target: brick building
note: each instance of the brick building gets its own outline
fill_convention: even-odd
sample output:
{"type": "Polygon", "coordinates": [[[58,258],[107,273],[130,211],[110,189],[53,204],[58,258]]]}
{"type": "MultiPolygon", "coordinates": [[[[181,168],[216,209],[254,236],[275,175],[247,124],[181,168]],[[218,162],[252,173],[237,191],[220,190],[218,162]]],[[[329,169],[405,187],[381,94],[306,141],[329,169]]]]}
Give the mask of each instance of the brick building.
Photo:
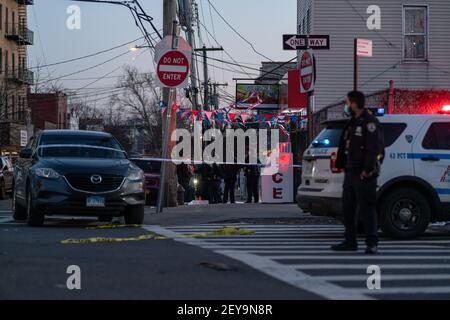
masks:
{"type": "Polygon", "coordinates": [[[31,133],[32,129],[30,125],[29,109],[27,102],[27,92],[28,88],[33,82],[33,73],[27,69],[27,46],[33,44],[34,38],[34,33],[27,28],[27,6],[33,4],[33,0],[0,0],[0,131],[1,135],[0,146],[2,153],[14,153],[21,149],[21,137],[26,132],[31,133]]]}
{"type": "Polygon", "coordinates": [[[28,92],[28,103],[31,110],[31,117],[35,130],[56,129],[67,129],[67,120],[68,108],[67,95],[61,92],[51,93],[32,93],[28,92]]]}

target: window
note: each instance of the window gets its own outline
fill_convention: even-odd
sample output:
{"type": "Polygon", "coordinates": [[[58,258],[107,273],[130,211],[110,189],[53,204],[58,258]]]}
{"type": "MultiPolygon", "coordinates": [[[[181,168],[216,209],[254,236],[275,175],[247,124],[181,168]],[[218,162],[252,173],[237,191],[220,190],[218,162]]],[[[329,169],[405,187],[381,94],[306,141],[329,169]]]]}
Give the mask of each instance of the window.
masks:
{"type": "Polygon", "coordinates": [[[446,123],[433,123],[430,127],[426,135],[422,144],[424,149],[437,150],[450,150],[450,123],[448,122],[446,123]]]}
{"type": "Polygon", "coordinates": [[[8,33],[8,20],[9,14],[9,10],[6,6],[5,11],[5,32],[8,33]]]}
{"type": "Polygon", "coordinates": [[[3,51],[1,47],[0,50],[0,75],[3,71],[3,51]]]}
{"type": "Polygon", "coordinates": [[[5,50],[5,72],[7,75],[9,71],[8,68],[9,68],[8,63],[9,65],[8,60],[8,50],[5,50]]]}
{"type": "Polygon", "coordinates": [[[0,30],[2,29],[3,19],[3,6],[4,5],[0,4],[0,30]]]}
{"type": "Polygon", "coordinates": [[[384,143],[386,148],[392,146],[397,140],[400,136],[405,130],[407,126],[405,123],[385,123],[381,125],[383,126],[382,127],[384,138],[384,143]]]}
{"type": "Polygon", "coordinates": [[[423,61],[428,59],[428,54],[427,50],[428,44],[428,6],[404,6],[403,11],[403,17],[404,49],[403,56],[404,60],[418,60],[423,61]]]}
{"type": "Polygon", "coordinates": [[[315,149],[320,148],[335,148],[339,146],[340,139],[342,135],[344,129],[340,127],[330,126],[320,134],[319,135],[311,144],[311,148],[315,149]]]}

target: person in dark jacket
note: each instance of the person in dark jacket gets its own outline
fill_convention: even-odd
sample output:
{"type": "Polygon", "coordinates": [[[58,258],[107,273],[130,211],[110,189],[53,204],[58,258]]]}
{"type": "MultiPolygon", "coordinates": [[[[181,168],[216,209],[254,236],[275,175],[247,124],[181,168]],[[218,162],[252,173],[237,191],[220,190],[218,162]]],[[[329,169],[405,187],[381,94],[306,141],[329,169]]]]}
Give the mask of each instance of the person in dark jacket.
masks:
{"type": "Polygon", "coordinates": [[[245,174],[247,182],[246,187],[247,185],[247,203],[252,203],[253,199],[255,203],[259,203],[259,182],[261,171],[260,172],[260,167],[258,165],[250,164],[245,167],[245,174]]]}
{"type": "Polygon", "coordinates": [[[337,167],[345,171],[342,202],[345,230],[345,241],[331,248],[336,251],[358,251],[357,235],[358,209],[360,217],[364,224],[366,234],[367,254],[376,254],[378,243],[378,230],[376,208],[376,199],[377,179],[380,173],[380,167],[384,157],[384,141],[381,127],[378,119],[365,108],[365,97],[363,93],[356,91],[348,92],[346,111],[352,116],[343,132],[339,145],[337,161],[337,167]]]}
{"type": "Polygon", "coordinates": [[[210,178],[211,182],[210,189],[210,195],[209,199],[211,204],[217,204],[222,203],[221,189],[220,188],[223,176],[223,171],[222,173],[221,167],[214,163],[211,167],[211,174],[210,178]]]}
{"type": "Polygon", "coordinates": [[[179,184],[182,186],[185,191],[184,196],[184,200],[185,202],[189,202],[193,200],[192,190],[191,189],[190,182],[193,175],[193,173],[189,165],[183,163],[177,166],[177,175],[179,184]]]}
{"type": "Polygon", "coordinates": [[[224,204],[228,203],[228,199],[230,199],[230,203],[234,204],[235,202],[235,191],[237,179],[237,176],[240,170],[240,169],[239,165],[235,164],[225,164],[224,166],[223,164],[224,180],[225,185],[224,187],[224,191],[223,202],[224,204]]]}

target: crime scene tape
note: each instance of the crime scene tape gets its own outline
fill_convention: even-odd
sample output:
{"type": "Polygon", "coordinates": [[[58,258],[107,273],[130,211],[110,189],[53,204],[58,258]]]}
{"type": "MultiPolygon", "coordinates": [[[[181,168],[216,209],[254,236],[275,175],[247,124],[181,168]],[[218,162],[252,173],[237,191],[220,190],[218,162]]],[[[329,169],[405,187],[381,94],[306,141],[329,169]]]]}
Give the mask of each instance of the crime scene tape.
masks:
{"type": "Polygon", "coordinates": [[[252,235],[256,234],[256,230],[243,229],[230,227],[227,227],[220,229],[207,233],[201,233],[182,236],[181,238],[204,238],[208,237],[227,236],[231,236],[248,235],[252,235]]]}
{"type": "Polygon", "coordinates": [[[256,166],[264,168],[267,167],[285,167],[302,168],[302,165],[278,164],[272,164],[266,165],[258,163],[252,163],[232,162],[210,161],[203,161],[188,159],[169,159],[150,157],[139,158],[139,160],[153,161],[158,162],[162,162],[178,164],[182,164],[182,163],[186,164],[195,165],[208,164],[227,165],[250,166],[256,166]]]}
{"type": "Polygon", "coordinates": [[[143,225],[134,224],[130,225],[122,225],[116,224],[118,225],[103,225],[92,227],[87,227],[86,230],[96,230],[111,229],[128,228],[139,228],[145,226],[143,225]]]}
{"type": "Polygon", "coordinates": [[[82,239],[71,239],[63,240],[62,239],[61,244],[88,244],[105,243],[128,242],[135,241],[158,240],[166,240],[169,238],[156,234],[153,233],[151,234],[142,235],[137,237],[123,238],[105,237],[98,237],[82,239]]]}

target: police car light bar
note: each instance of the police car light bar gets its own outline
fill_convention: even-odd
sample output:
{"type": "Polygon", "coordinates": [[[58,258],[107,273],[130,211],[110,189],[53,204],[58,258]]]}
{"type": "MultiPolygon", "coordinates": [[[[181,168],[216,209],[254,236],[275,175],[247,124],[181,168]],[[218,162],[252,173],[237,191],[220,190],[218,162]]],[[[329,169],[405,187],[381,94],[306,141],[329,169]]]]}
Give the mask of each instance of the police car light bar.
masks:
{"type": "Polygon", "coordinates": [[[439,113],[442,114],[449,114],[450,116],[450,105],[445,105],[439,113]]]}

